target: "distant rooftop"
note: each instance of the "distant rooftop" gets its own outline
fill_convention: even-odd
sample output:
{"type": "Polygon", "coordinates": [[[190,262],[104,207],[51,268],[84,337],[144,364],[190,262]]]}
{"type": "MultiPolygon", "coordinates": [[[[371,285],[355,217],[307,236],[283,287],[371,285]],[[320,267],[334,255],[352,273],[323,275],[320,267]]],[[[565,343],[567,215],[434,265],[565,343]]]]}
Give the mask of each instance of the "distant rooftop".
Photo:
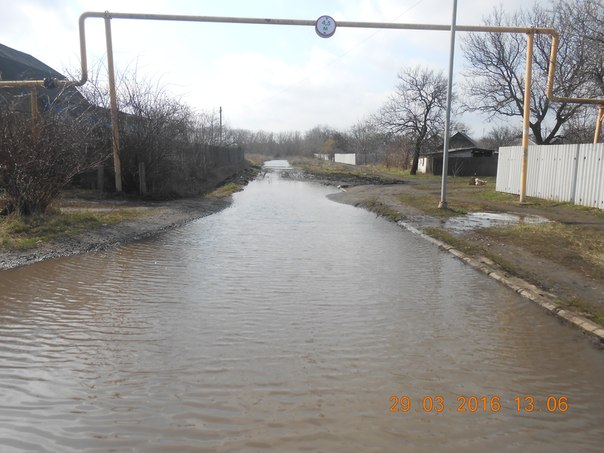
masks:
{"type": "Polygon", "coordinates": [[[0,44],[0,78],[3,80],[32,80],[43,79],[51,77],[61,79],[65,79],[66,77],[44,63],[30,55],[0,44]]]}
{"type": "MultiPolygon", "coordinates": [[[[48,78],[66,79],[66,77],[46,64],[30,55],[4,45],[0,43],[0,79],[4,81],[11,80],[42,80],[48,78]]],[[[48,89],[40,87],[36,90],[41,105],[46,106],[52,104],[88,106],[89,104],[77,89],[71,86],[64,89],[54,88],[48,89]]],[[[30,96],[31,88],[2,87],[0,91],[0,104],[8,105],[10,109],[22,111],[29,108],[28,101],[21,100],[25,95],[30,96]]]]}

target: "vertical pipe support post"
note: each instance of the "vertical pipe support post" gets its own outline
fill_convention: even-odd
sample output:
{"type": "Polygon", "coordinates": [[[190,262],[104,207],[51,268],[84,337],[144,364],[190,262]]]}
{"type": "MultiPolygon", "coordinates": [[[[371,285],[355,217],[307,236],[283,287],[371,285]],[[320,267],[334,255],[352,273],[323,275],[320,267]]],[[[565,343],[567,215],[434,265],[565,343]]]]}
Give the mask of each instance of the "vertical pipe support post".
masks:
{"type": "Polygon", "coordinates": [[[600,104],[599,107],[598,114],[595,131],[594,135],[594,139],[593,143],[598,144],[600,138],[602,125],[604,118],[604,104],[600,104]]]}
{"type": "Polygon", "coordinates": [[[119,131],[118,118],[117,99],[115,81],[115,72],[114,67],[110,15],[107,10],[104,18],[105,22],[106,42],[108,67],[109,89],[112,130],[112,141],[113,157],[115,176],[115,188],[117,193],[122,192],[122,176],[121,167],[120,148],[119,131]]]}
{"type": "Polygon", "coordinates": [[[530,109],[532,85],[532,70],[534,39],[534,32],[528,33],[527,45],[526,68],[525,82],[524,99],[523,125],[522,146],[521,176],[520,177],[520,203],[525,203],[527,187],[528,161],[528,147],[530,128],[530,109]]]}

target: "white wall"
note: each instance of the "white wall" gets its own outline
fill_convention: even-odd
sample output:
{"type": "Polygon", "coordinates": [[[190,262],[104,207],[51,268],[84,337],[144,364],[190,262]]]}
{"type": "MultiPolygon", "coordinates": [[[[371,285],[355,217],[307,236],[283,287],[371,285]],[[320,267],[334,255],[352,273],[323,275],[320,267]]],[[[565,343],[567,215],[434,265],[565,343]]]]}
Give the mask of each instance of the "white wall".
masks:
{"type": "Polygon", "coordinates": [[[335,162],[337,162],[352,165],[356,165],[356,154],[354,153],[336,153],[334,158],[335,162]]]}
{"type": "MultiPolygon", "coordinates": [[[[529,146],[528,154],[527,195],[542,198],[604,209],[604,144],[582,144],[578,145],[553,145],[529,146]]],[[[521,146],[500,148],[499,155],[496,185],[496,191],[520,194],[521,146]]]]}
{"type": "Polygon", "coordinates": [[[430,158],[426,157],[420,157],[418,163],[418,167],[417,171],[421,173],[425,173],[427,172],[428,160],[430,158]]]}

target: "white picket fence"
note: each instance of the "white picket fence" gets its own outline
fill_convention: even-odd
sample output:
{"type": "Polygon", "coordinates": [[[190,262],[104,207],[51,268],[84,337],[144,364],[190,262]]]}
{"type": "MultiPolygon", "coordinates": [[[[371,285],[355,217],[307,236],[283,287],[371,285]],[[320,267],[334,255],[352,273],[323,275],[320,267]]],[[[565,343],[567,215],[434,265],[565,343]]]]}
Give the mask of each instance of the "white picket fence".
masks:
{"type": "MultiPolygon", "coordinates": [[[[566,202],[604,209],[604,144],[577,144],[572,145],[552,145],[530,146],[528,153],[527,196],[537,197],[546,199],[566,202]]],[[[521,147],[501,147],[499,153],[496,186],[496,191],[520,194],[521,147]]]]}

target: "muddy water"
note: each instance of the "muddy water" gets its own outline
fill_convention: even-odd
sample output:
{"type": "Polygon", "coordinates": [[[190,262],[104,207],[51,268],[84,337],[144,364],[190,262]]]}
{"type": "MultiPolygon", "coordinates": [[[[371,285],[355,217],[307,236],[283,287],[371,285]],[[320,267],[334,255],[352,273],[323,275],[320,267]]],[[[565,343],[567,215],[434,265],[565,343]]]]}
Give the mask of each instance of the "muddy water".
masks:
{"type": "Polygon", "coordinates": [[[578,333],[419,238],[363,210],[329,201],[325,196],[334,189],[282,179],[274,171],[237,194],[231,208],[154,239],[129,245],[110,252],[51,261],[0,273],[0,451],[194,451],[198,452],[279,451],[601,451],[604,435],[604,355],[578,333]]]}

